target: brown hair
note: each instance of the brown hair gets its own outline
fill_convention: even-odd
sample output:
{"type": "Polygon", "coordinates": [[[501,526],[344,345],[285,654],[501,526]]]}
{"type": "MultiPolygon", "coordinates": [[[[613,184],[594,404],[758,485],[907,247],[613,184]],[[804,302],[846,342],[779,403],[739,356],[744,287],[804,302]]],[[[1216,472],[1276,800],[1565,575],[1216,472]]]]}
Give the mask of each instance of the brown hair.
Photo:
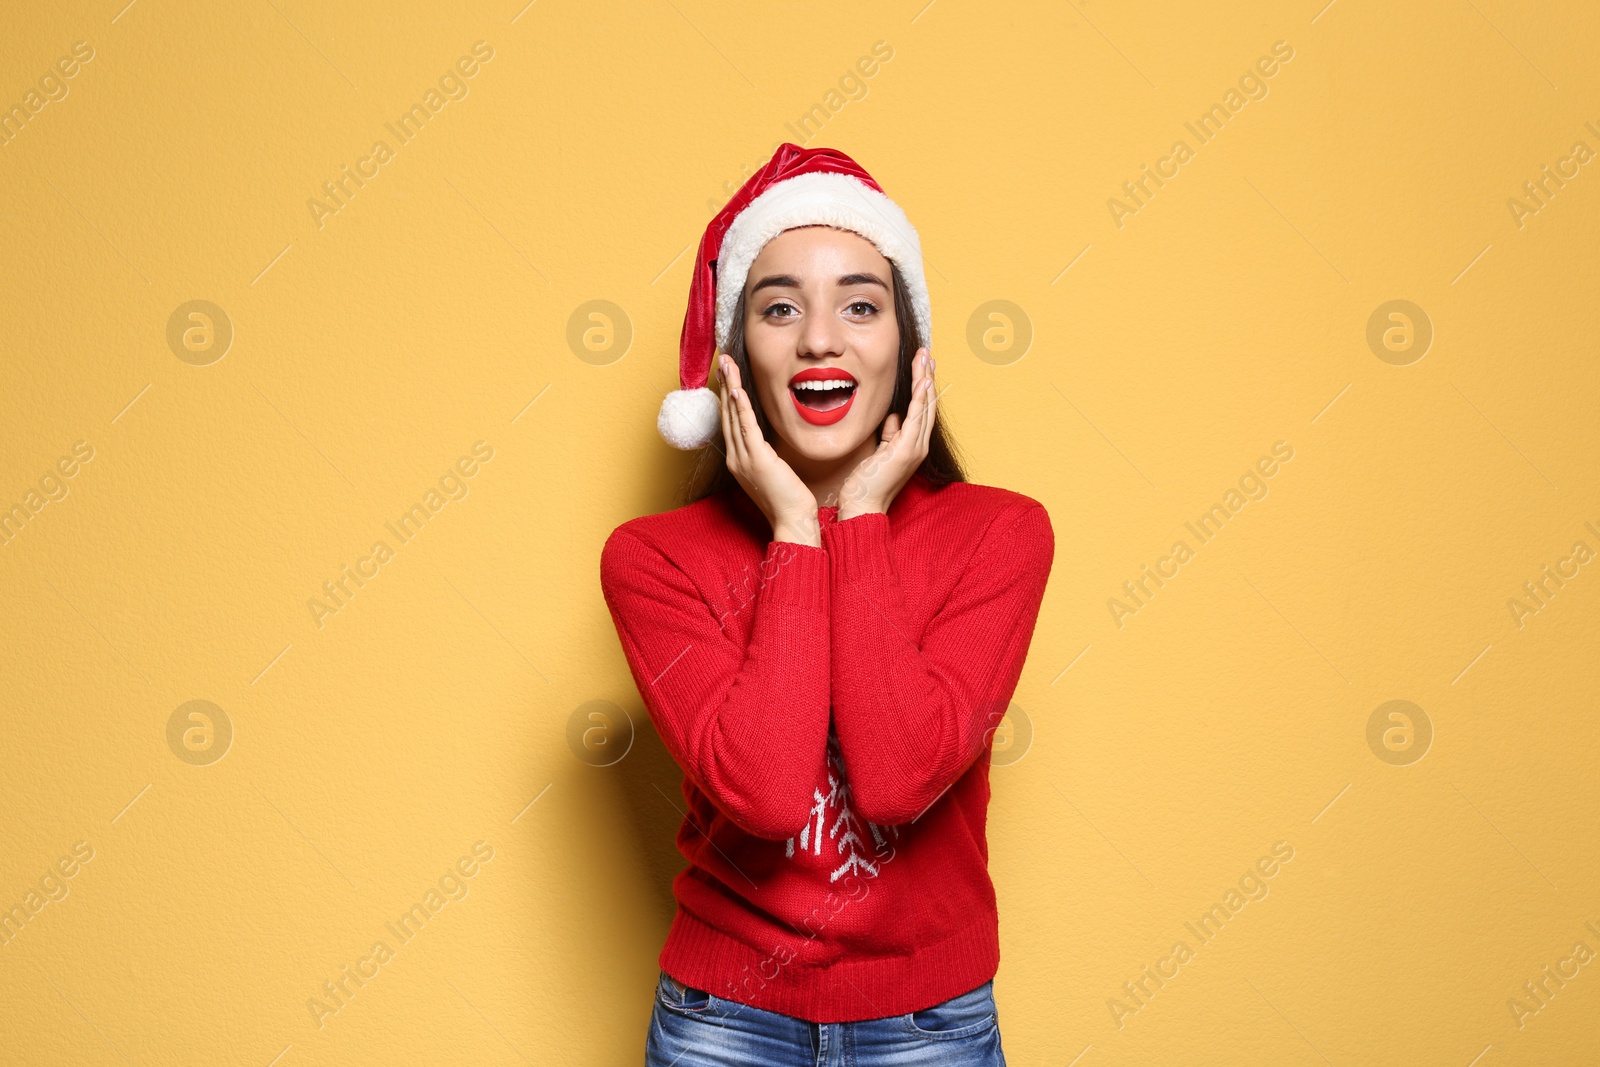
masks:
{"type": "MultiPolygon", "coordinates": [[[[890,261],[896,320],[901,331],[895,385],[888,412],[898,414],[903,422],[909,406],[913,361],[922,342],[908,290],[898,268],[890,261]]],[[[684,505],[716,494],[733,490],[739,484],[727,467],[720,427],[712,442],[699,449],[684,490],[684,505]]],[[[947,416],[940,411],[930,433],[928,453],[918,470],[934,485],[968,481],[958,447],[947,427],[947,416]]],[[[726,351],[737,367],[741,382],[751,382],[744,330],[747,297],[741,292],[735,309],[726,351]]],[[[764,438],[771,443],[776,435],[764,412],[756,389],[745,390],[764,438]]]]}

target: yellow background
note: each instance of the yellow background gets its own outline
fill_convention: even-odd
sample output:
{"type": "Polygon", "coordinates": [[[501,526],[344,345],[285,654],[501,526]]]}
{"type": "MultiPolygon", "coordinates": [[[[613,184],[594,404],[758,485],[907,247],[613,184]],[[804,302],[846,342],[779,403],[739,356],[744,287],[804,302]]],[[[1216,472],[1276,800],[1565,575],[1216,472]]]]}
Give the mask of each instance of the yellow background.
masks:
{"type": "Polygon", "coordinates": [[[990,834],[1003,944],[995,993],[1013,1064],[1572,1064],[1600,1060],[1600,964],[1594,960],[1521,1026],[1507,1002],[1600,928],[1595,709],[1600,566],[1592,561],[1519,628],[1507,602],[1581,541],[1600,552],[1600,449],[1592,315],[1600,184],[1593,161],[1520,227],[1507,202],[1600,126],[1600,17],[1585,3],[1032,4],[718,5],[692,0],[328,6],[299,0],[212,3],[11,4],[0,19],[0,106],[16,104],[81,39],[95,54],[0,152],[5,231],[0,508],[23,503],[79,440],[94,454],[0,551],[4,696],[0,908],[17,907],[76,841],[94,853],[0,953],[0,1059],[21,1064],[639,1063],[671,901],[679,774],[644,717],[598,588],[599,546],[620,521],[671,507],[688,458],[658,440],[653,418],[675,375],[689,256],[713,210],[879,40],[894,53],[807,141],[855,155],[920,227],[932,293],[942,413],[972,459],[971,477],[1043,500],[1057,530],[1056,565],[1003,745],[1032,744],[995,771],[990,834]],[[1280,439],[1295,457],[1120,628],[1107,604],[1280,439]],[[320,227],[307,205],[480,40],[494,57],[320,227]],[[307,1006],[481,840],[494,858],[321,1027],[307,1006]],[[575,714],[596,699],[627,710],[640,731],[619,763],[592,767],[567,740],[575,714]],[[1368,317],[1391,299],[1416,303],[1434,329],[1423,358],[1396,366],[1367,345],[1368,317]],[[1417,704],[1434,734],[1423,759],[1395,765],[1367,744],[1368,718],[1390,699],[1417,704]],[[1209,144],[1184,130],[1280,40],[1295,53],[1209,144]],[[1184,932],[1280,840],[1295,854],[1208,945],[1184,932]],[[184,762],[167,724],[192,699],[220,707],[234,734],[220,761],[184,762]],[[221,359],[168,346],[168,318],[191,299],[221,307],[234,335],[221,359]],[[385,531],[481,440],[494,452],[408,544],[385,531]],[[970,348],[968,319],[992,299],[1017,305],[1034,334],[1022,357],[970,348]],[[1106,203],[1183,137],[1194,157],[1120,228],[1106,203]],[[1120,1027],[1107,1003],[1182,938],[1196,955],[1120,1027]],[[393,557],[320,626],[307,603],[381,539],[393,557]],[[609,351],[568,344],[569,318],[594,299],[622,308],[609,351]]]}

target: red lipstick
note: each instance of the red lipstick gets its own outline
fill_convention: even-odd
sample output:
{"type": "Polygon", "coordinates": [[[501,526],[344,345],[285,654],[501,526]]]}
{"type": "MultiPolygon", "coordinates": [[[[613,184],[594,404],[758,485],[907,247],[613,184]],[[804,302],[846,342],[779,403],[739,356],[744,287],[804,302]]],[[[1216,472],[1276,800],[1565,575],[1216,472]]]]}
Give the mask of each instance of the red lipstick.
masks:
{"type": "Polygon", "coordinates": [[[857,380],[847,372],[837,367],[810,367],[794,375],[788,383],[791,400],[800,416],[812,425],[831,425],[843,419],[850,409],[858,387],[857,380]],[[846,384],[821,386],[800,383],[845,383],[846,384]]]}

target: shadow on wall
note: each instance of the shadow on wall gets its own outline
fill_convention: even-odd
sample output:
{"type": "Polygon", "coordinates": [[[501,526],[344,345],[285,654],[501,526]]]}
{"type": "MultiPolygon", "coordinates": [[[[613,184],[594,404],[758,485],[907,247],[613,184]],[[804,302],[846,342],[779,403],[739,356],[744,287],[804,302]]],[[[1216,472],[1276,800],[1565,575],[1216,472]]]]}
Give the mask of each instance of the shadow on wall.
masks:
{"type": "MultiPolygon", "coordinates": [[[[651,949],[652,957],[664,941],[677,907],[671,886],[675,876],[689,865],[677,848],[676,839],[688,809],[682,790],[684,773],[663,743],[627,671],[613,624],[602,603],[597,619],[596,644],[615,650],[621,678],[629,680],[629,688],[619,694],[612,708],[625,711],[632,723],[632,739],[625,755],[609,766],[578,767],[579,771],[606,776],[601,788],[613,789],[632,819],[635,845],[628,852],[643,859],[650,883],[645,888],[658,913],[660,937],[651,949]]],[[[634,474],[627,513],[615,518],[613,526],[637,515],[656,514],[677,508],[695,464],[689,453],[677,453],[663,445],[652,426],[644,448],[648,469],[634,474]]],[[[593,563],[596,600],[600,599],[597,543],[593,563]]],[[[578,738],[569,735],[568,745],[582,747],[578,738]]]]}
{"type": "Polygon", "coordinates": [[[650,948],[653,956],[665,939],[677,906],[671,888],[672,879],[688,865],[676,845],[676,838],[688,808],[682,794],[683,772],[664,745],[636,695],[622,704],[634,721],[635,733],[632,747],[626,757],[610,768],[593,768],[593,772],[610,775],[611,787],[618,790],[631,816],[636,840],[632,853],[643,858],[649,874],[648,896],[656,903],[660,919],[660,940],[650,948]]]}

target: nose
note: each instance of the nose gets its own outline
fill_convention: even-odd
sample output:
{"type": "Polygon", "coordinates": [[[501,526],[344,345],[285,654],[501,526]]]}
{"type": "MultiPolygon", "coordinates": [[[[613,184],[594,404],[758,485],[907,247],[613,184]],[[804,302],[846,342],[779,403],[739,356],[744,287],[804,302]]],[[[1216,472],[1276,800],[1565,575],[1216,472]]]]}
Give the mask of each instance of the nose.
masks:
{"type": "Polygon", "coordinates": [[[803,357],[822,358],[841,355],[844,343],[844,328],[835,315],[828,314],[809,315],[803,324],[798,337],[799,355],[803,357]]]}

